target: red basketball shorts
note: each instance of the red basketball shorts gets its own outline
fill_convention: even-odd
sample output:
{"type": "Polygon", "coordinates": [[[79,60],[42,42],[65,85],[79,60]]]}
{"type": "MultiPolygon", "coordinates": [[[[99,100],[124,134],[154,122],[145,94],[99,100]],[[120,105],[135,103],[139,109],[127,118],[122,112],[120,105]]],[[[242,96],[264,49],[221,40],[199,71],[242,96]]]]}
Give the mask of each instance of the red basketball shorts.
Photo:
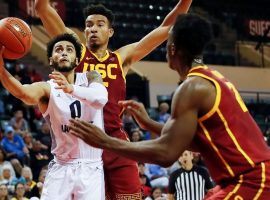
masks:
{"type": "Polygon", "coordinates": [[[209,191],[205,198],[205,200],[241,200],[269,200],[270,198],[270,161],[266,161],[268,162],[262,162],[255,166],[255,168],[248,172],[239,176],[238,180],[229,184],[224,187],[217,186],[217,187],[209,191]]]}
{"type": "MultiPolygon", "coordinates": [[[[103,154],[104,170],[105,177],[106,193],[106,200],[122,200],[126,199],[135,200],[141,200],[142,196],[141,191],[141,186],[140,182],[137,162],[118,155],[110,151],[104,150],[103,154]]],[[[111,136],[119,138],[119,139],[128,140],[127,134],[122,130],[118,130],[114,132],[110,132],[111,136]]]]}

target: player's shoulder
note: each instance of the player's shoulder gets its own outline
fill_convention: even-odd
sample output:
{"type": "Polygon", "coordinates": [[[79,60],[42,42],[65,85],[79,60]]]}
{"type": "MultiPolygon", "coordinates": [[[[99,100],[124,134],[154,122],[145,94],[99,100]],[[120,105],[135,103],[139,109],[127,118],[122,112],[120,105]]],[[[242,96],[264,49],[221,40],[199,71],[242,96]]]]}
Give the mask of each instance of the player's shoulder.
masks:
{"type": "Polygon", "coordinates": [[[175,177],[173,176],[178,176],[180,174],[184,172],[183,168],[178,168],[180,169],[176,169],[176,170],[172,172],[170,176],[175,177]]]}
{"type": "Polygon", "coordinates": [[[176,101],[177,102],[186,104],[188,102],[191,104],[198,102],[201,102],[201,100],[208,96],[211,91],[209,87],[210,87],[209,82],[200,77],[195,76],[193,77],[188,77],[179,85],[174,94],[174,97],[176,101]]]}
{"type": "Polygon", "coordinates": [[[209,174],[207,168],[203,166],[195,165],[194,166],[194,171],[196,171],[200,174],[204,176],[209,174]]]}

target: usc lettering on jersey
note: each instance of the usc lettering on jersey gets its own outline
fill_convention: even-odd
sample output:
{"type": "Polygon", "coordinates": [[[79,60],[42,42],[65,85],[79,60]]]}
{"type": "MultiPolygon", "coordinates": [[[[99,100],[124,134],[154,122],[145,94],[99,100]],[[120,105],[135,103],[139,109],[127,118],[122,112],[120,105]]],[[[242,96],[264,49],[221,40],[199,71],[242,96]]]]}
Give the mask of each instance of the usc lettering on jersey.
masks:
{"type": "Polygon", "coordinates": [[[105,56],[101,59],[97,57],[94,53],[89,50],[83,45],[82,57],[79,64],[76,69],[76,72],[84,72],[94,70],[98,71],[101,75],[103,79],[104,84],[108,91],[108,102],[104,108],[104,118],[105,130],[108,134],[113,131],[122,128],[122,121],[120,117],[122,110],[122,108],[118,105],[118,101],[125,100],[126,96],[126,81],[123,73],[122,66],[122,62],[119,54],[114,52],[107,51],[105,56]]]}

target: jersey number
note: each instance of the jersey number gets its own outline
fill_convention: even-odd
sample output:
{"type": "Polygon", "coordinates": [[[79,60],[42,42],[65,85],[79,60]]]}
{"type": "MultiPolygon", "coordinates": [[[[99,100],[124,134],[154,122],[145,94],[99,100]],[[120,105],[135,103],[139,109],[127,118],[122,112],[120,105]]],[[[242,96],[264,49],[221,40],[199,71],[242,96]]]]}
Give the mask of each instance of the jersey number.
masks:
{"type": "Polygon", "coordinates": [[[80,118],[81,116],[81,105],[80,101],[77,100],[75,101],[71,104],[70,104],[69,108],[70,107],[71,114],[71,118],[80,118]]]}
{"type": "MultiPolygon", "coordinates": [[[[226,80],[226,84],[229,88],[230,89],[232,90],[235,95],[235,97],[239,105],[243,111],[243,112],[247,112],[248,110],[239,93],[233,84],[227,81],[226,80]]],[[[215,70],[211,72],[217,77],[221,79],[224,79],[224,76],[217,71],[215,71],[215,70]]]]}

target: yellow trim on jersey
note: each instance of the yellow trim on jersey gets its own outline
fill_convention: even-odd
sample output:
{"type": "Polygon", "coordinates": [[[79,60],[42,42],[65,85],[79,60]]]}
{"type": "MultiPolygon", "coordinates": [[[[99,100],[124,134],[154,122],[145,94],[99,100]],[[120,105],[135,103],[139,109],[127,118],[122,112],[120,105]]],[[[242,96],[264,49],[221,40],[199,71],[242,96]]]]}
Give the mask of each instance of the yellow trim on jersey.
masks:
{"type": "Polygon", "coordinates": [[[265,169],[265,163],[262,162],[261,164],[262,172],[262,177],[261,186],[256,195],[254,198],[254,200],[260,199],[259,198],[260,196],[263,191],[263,190],[265,186],[266,175],[264,174],[266,174],[265,169]]]}
{"type": "Polygon", "coordinates": [[[122,65],[122,59],[119,53],[118,52],[114,52],[116,55],[118,59],[120,66],[120,68],[122,72],[122,76],[126,83],[126,77],[125,77],[122,65]]]}
{"type": "Polygon", "coordinates": [[[215,101],[214,105],[210,111],[198,119],[198,122],[201,122],[211,117],[217,110],[219,106],[221,98],[221,90],[220,86],[217,81],[211,78],[206,75],[199,73],[191,73],[187,75],[190,76],[199,76],[203,78],[207,79],[214,83],[215,87],[217,92],[215,101]]]}
{"type": "Polygon", "coordinates": [[[240,175],[240,179],[238,184],[237,184],[233,190],[233,191],[230,192],[224,199],[224,200],[228,200],[233,194],[236,194],[240,187],[243,182],[243,175],[240,175]]]}
{"type": "Polygon", "coordinates": [[[245,158],[252,167],[255,167],[255,163],[252,160],[244,151],[239,144],[233,133],[230,129],[226,120],[221,111],[218,108],[217,113],[221,119],[223,123],[228,134],[232,140],[235,145],[237,149],[245,158]]]}
{"type": "Polygon", "coordinates": [[[219,157],[220,158],[227,169],[229,173],[233,178],[235,175],[233,171],[230,166],[223,157],[220,152],[216,146],[213,142],[211,137],[205,126],[204,126],[202,122],[199,122],[199,124],[203,131],[205,135],[209,141],[212,147],[215,151],[219,157]]]}
{"type": "Polygon", "coordinates": [[[188,73],[190,73],[195,70],[198,69],[207,69],[209,68],[205,65],[201,65],[203,66],[199,66],[191,68],[188,73]]]}
{"type": "MultiPolygon", "coordinates": [[[[106,53],[104,57],[100,58],[98,58],[98,56],[90,50],[89,50],[98,61],[101,62],[105,61],[107,58],[108,60],[109,54],[108,50],[106,50],[106,53]]],[[[86,57],[86,59],[87,59],[87,58],[86,57]]]]}
{"type": "Polygon", "coordinates": [[[86,46],[82,43],[81,42],[82,48],[81,57],[79,61],[79,64],[76,66],[79,66],[83,59],[85,55],[86,51],[86,46]]]}

